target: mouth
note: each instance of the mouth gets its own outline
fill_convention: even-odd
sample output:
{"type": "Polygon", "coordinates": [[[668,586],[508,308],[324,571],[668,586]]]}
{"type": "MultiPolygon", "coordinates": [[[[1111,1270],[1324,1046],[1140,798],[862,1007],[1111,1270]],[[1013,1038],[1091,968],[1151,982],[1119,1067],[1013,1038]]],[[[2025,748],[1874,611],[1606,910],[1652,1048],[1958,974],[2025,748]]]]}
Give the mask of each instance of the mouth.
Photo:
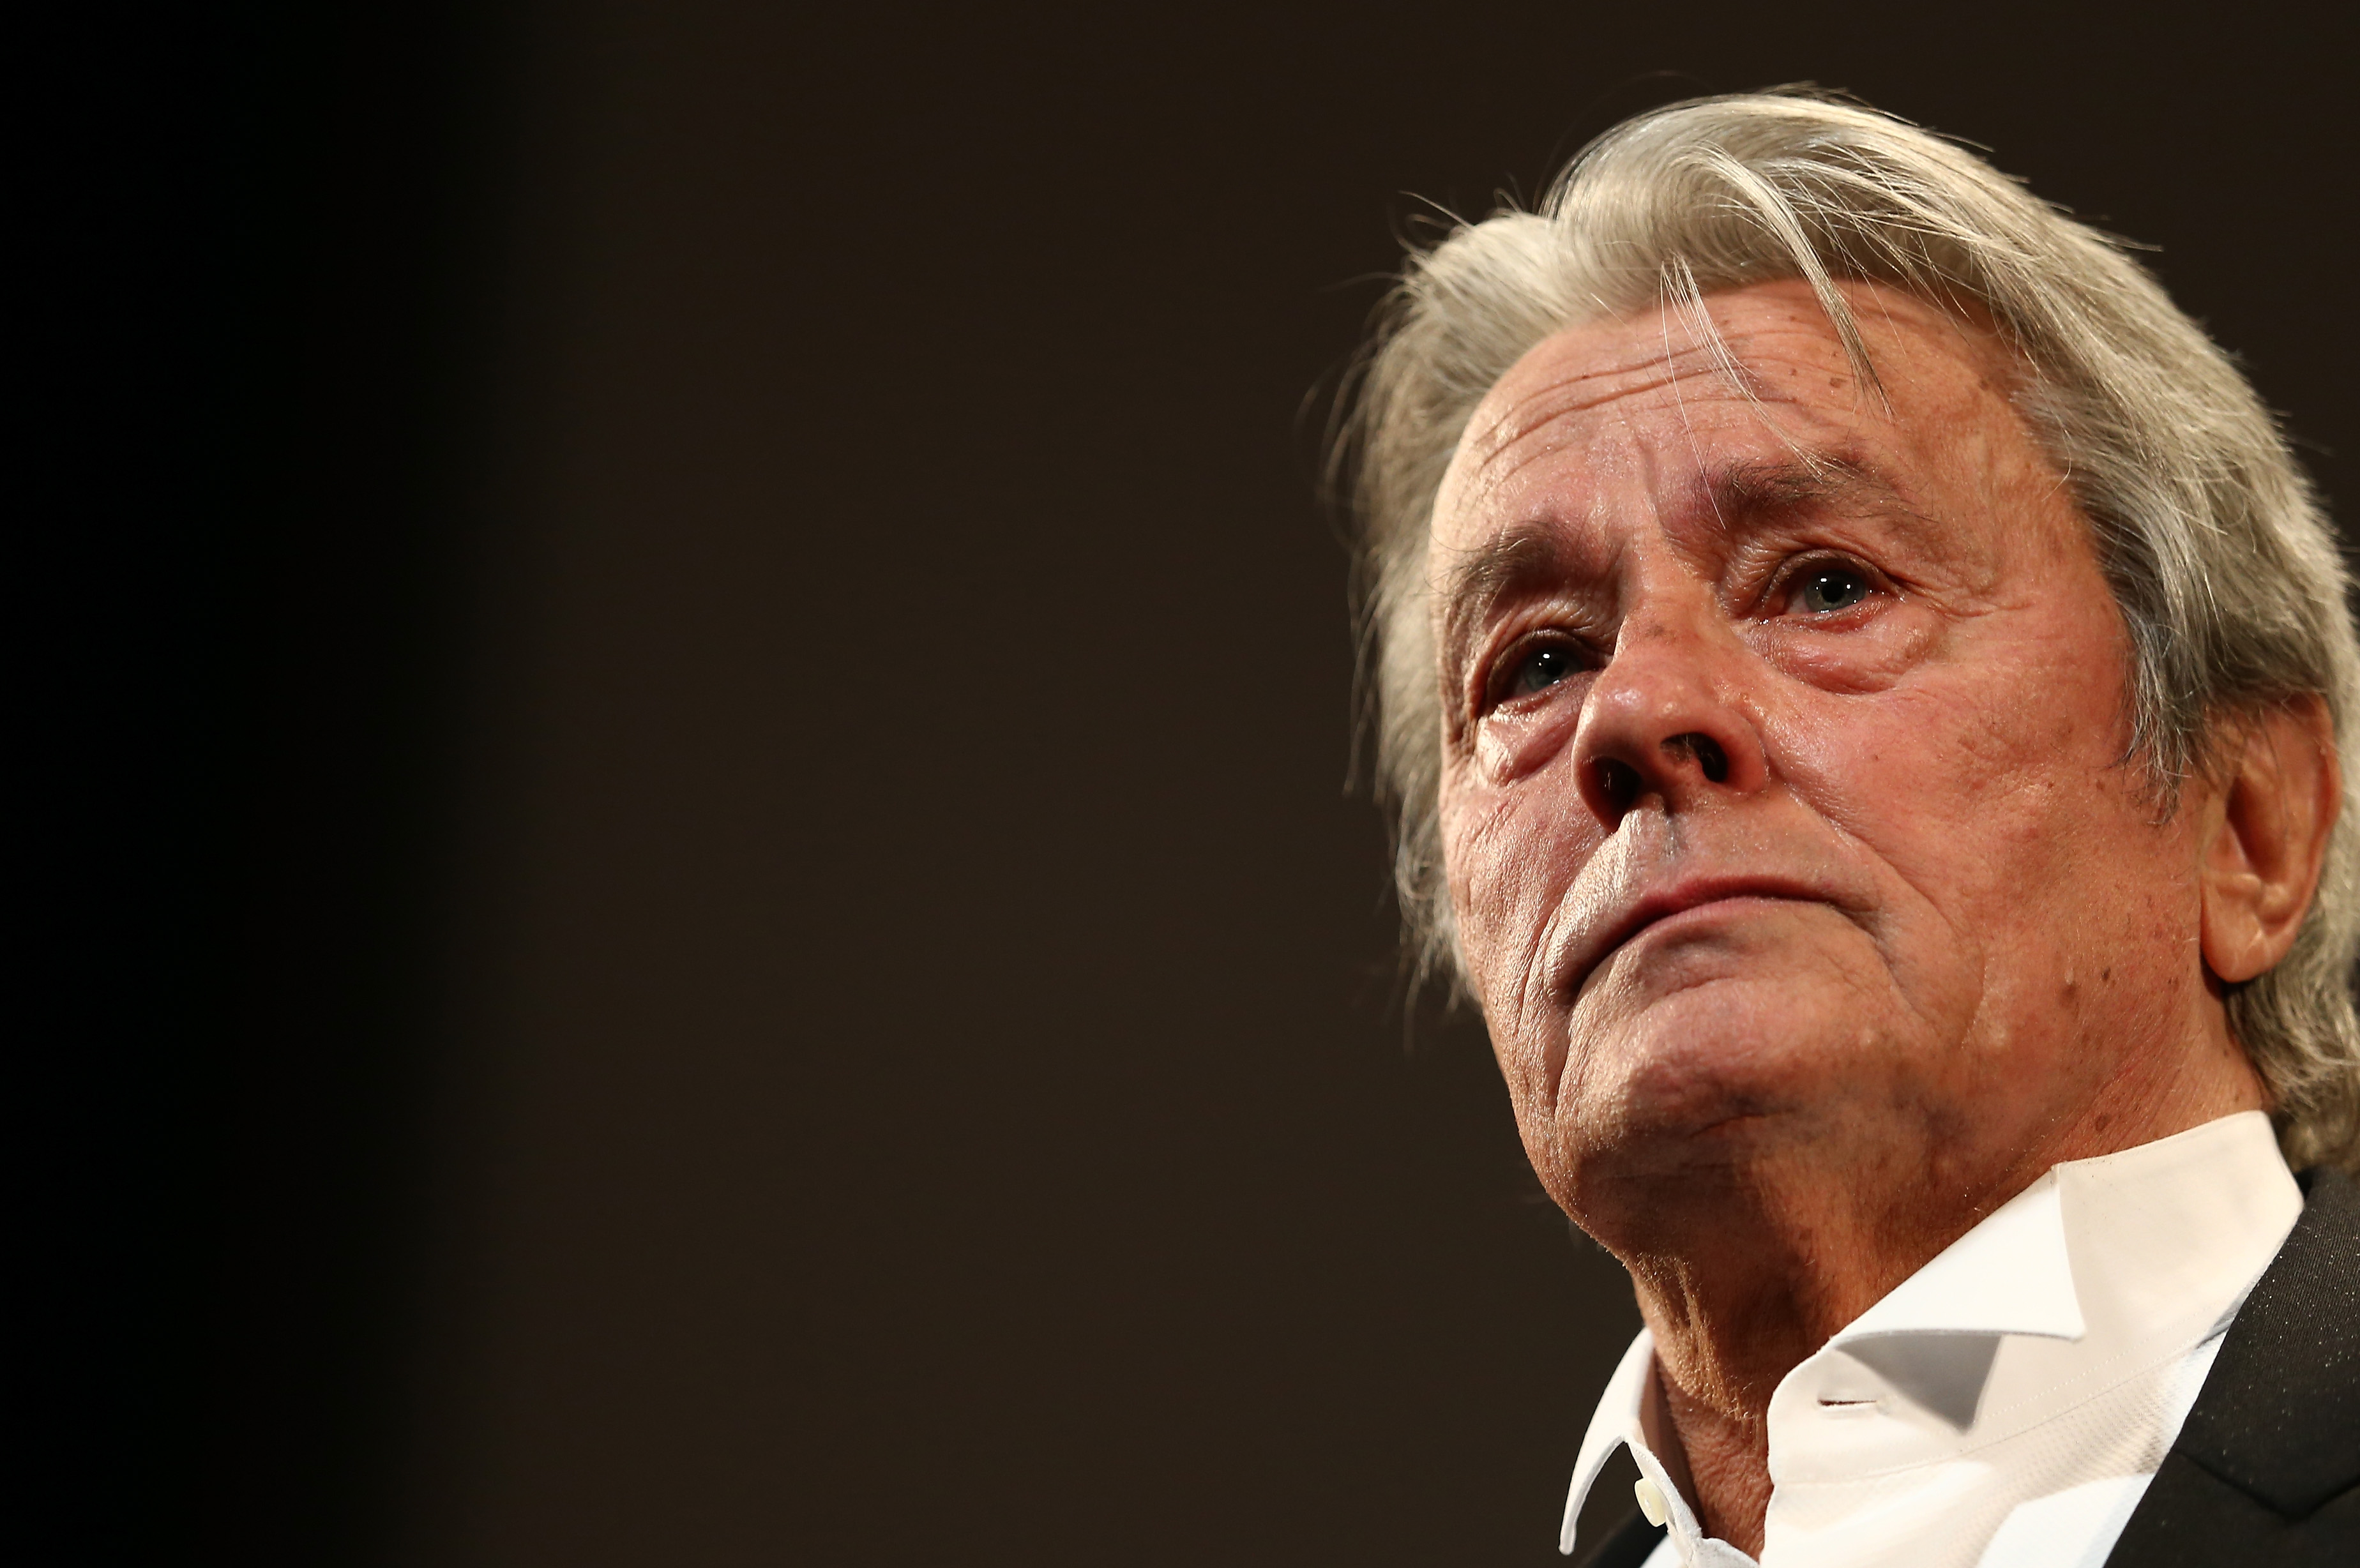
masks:
{"type": "Polygon", "coordinates": [[[1650,889],[1592,922],[1568,945],[1558,971],[1568,997],[1579,996],[1591,978],[1615,953],[1651,930],[1690,915],[1726,912],[1722,907],[1767,902],[1830,904],[1826,892],[1786,878],[1748,876],[1694,877],[1650,889]]]}

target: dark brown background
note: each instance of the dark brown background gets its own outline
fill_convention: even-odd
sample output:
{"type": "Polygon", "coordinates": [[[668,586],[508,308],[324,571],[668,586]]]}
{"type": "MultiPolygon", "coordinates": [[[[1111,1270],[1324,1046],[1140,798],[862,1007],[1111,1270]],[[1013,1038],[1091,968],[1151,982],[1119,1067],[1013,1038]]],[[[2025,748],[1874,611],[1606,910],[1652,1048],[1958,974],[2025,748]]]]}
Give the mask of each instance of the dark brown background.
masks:
{"type": "Polygon", "coordinates": [[[98,302],[51,321],[60,488],[30,639],[61,696],[33,715],[63,782],[33,859],[53,876],[50,1011],[23,1103],[65,1150],[38,1169],[65,1221],[38,1233],[45,1334],[19,1377],[60,1412],[35,1446],[58,1475],[103,1475],[104,1500],[70,1521],[84,1552],[347,1563],[1543,1563],[1590,1400],[1633,1324],[1619,1273],[1537,1198],[1476,1027],[1401,1009],[1376,815],[1348,792],[1349,656],[1341,553],[1314,497],[1322,403],[1423,197],[1475,214],[1627,112],[1691,93],[1810,78],[1983,143],[2042,191],[2149,243],[2175,293],[2247,360],[2335,495],[2354,497],[2353,135],[2344,43],[2294,13],[2111,23],[2062,7],[833,7],[611,0],[596,5],[265,11],[78,44],[48,133],[97,153],[97,175],[58,185],[60,278],[99,282],[98,302]]]}

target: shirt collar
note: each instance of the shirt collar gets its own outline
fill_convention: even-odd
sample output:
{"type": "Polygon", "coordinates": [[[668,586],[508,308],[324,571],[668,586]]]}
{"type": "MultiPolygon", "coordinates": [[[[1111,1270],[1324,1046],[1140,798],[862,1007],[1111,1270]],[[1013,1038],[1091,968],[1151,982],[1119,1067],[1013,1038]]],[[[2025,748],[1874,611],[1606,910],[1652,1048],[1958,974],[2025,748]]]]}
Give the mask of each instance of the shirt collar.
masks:
{"type": "Polygon", "coordinates": [[[1702,1533],[1690,1507],[1655,1452],[1662,1434],[1649,1431],[1656,1403],[1654,1345],[1651,1334],[1643,1327],[1623,1356],[1599,1402],[1580,1448],[1560,1529],[1559,1551],[1569,1555],[1574,1551],[1579,1516],[1600,1471],[1617,1448],[1627,1448],[1645,1480],[1653,1483],[1666,1506],[1668,1529],[1683,1541],[1683,1561],[1687,1560],[1702,1533]]]}
{"type": "Polygon", "coordinates": [[[1574,1551],[1579,1516],[1599,1473],[1617,1447],[1628,1445],[1636,1456],[1648,1449],[1641,1427],[1642,1415],[1648,1402],[1655,1373],[1654,1347],[1651,1333],[1643,1327],[1622,1358],[1599,1401],[1580,1447],[1561,1525],[1559,1551],[1569,1555],[1574,1551]]]}
{"type": "Polygon", "coordinates": [[[2049,1171],[1985,1218],[1831,1338],[1830,1345],[1842,1345],[1875,1337],[1908,1334],[2026,1334],[2077,1341],[2087,1332],[2070,1257],[2059,1167],[2049,1171]]]}

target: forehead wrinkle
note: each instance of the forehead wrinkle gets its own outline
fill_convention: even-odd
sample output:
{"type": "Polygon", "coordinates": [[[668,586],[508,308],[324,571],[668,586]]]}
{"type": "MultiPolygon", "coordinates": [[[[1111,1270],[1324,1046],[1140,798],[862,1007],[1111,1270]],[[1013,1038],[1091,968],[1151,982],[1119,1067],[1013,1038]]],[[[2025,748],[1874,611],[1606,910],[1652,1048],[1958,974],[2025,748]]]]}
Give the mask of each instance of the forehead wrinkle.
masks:
{"type": "MultiPolygon", "coordinates": [[[[1462,441],[1461,452],[1476,459],[1464,476],[1468,503],[1475,503],[1504,485],[1533,462],[1555,450],[1552,442],[1534,441],[1568,417],[1666,388],[1678,397],[1683,381],[1693,377],[1727,384],[1728,376],[1703,345],[1692,343],[1683,348],[1666,347],[1601,368],[1587,363],[1525,392],[1470,431],[1462,441]],[[1603,390],[1568,391],[1610,379],[1620,383],[1603,390]]],[[[1731,388],[1756,406],[1794,401],[1783,386],[1760,386],[1731,388]]],[[[1729,344],[1731,357],[1744,369],[1744,335],[1729,344]]]]}
{"type": "Polygon", "coordinates": [[[1477,445],[1488,447],[1486,462],[1568,415],[1591,409],[1624,397],[1642,395],[1677,380],[1680,372],[1676,365],[1655,365],[1579,370],[1534,388],[1502,411],[1487,424],[1477,445]],[[1606,388],[1578,392],[1570,389],[1612,379],[1617,383],[1606,388]],[[1633,385],[1627,379],[1643,370],[1654,371],[1652,376],[1633,385]]]}
{"type": "Polygon", "coordinates": [[[1637,363],[1574,369],[1523,394],[1470,435],[1468,449],[1480,454],[1470,479],[1482,482],[1493,463],[1567,417],[1661,388],[1679,379],[1680,367],[1660,357],[1637,363]],[[1646,372],[1655,373],[1633,384],[1630,378],[1646,372]],[[1601,389],[1596,383],[1613,382],[1601,389]]]}

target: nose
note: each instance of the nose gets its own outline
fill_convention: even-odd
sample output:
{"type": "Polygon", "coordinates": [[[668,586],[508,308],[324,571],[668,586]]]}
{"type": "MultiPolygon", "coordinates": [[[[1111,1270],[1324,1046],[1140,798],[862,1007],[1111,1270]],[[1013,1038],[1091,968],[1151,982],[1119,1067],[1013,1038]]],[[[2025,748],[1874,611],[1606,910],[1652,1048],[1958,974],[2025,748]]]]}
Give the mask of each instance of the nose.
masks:
{"type": "Polygon", "coordinates": [[[1756,718],[1743,701],[1751,657],[1733,637],[1670,616],[1626,618],[1613,655],[1587,692],[1572,750],[1583,800],[1610,833],[1641,801],[1656,797],[1667,812],[1690,811],[1757,791],[1767,782],[1767,761],[1756,718]]]}

